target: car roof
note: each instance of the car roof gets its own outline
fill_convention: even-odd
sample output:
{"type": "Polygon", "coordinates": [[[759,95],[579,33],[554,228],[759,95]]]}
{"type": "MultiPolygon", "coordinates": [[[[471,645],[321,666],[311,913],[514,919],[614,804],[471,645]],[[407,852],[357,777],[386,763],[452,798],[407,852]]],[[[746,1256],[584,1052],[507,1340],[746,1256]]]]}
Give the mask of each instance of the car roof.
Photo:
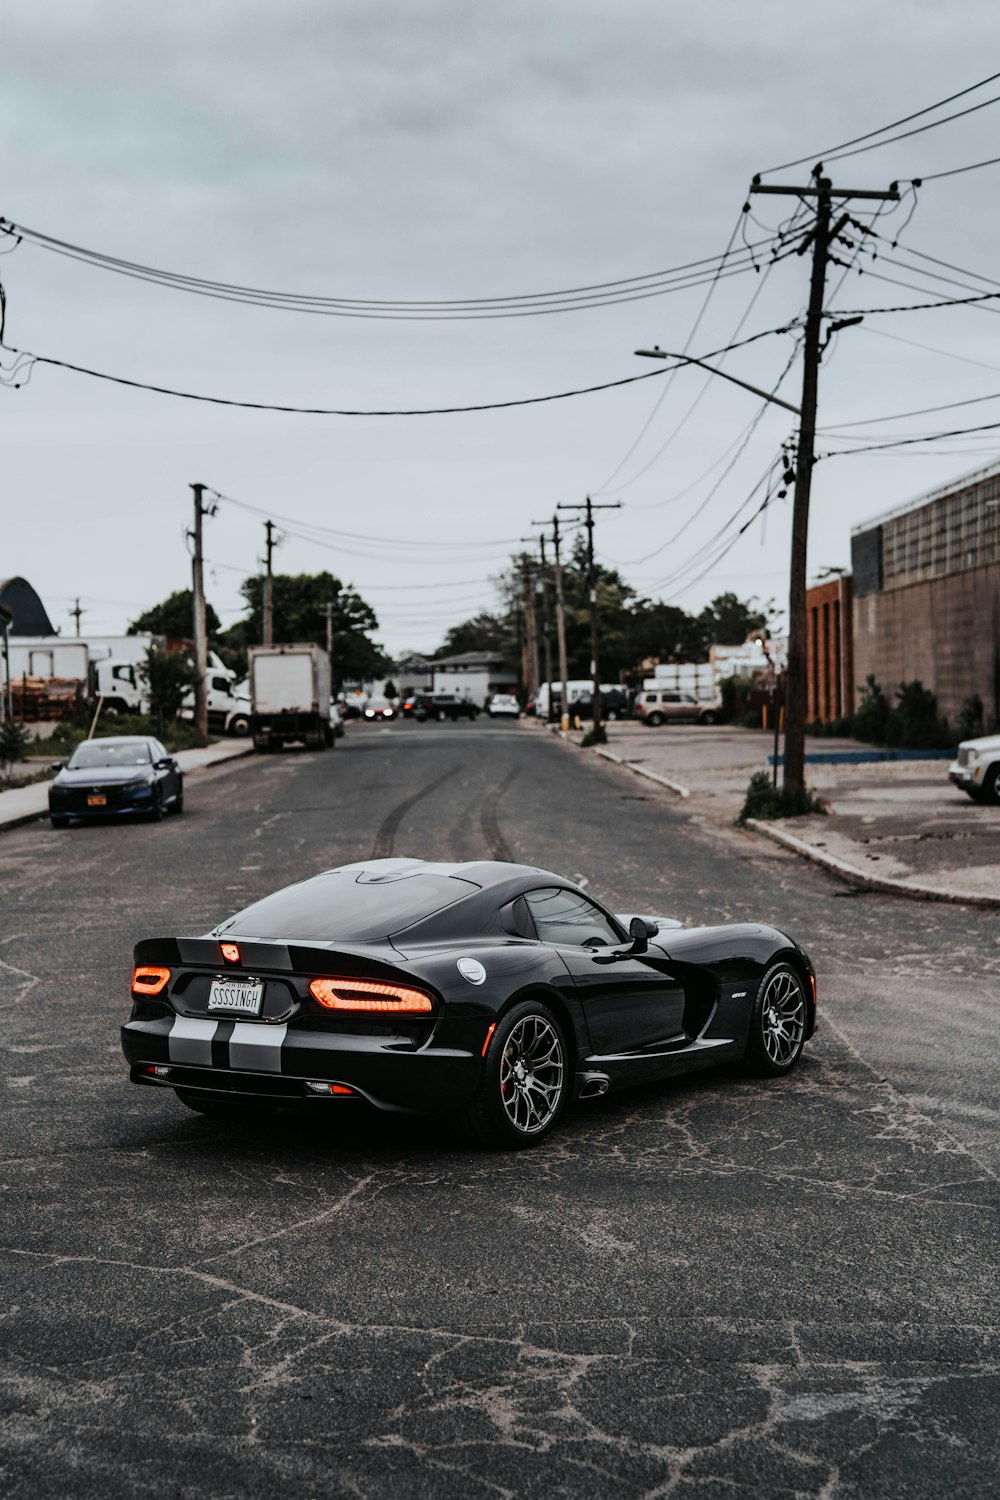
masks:
{"type": "Polygon", "coordinates": [[[352,872],[365,876],[370,880],[382,882],[405,878],[410,875],[429,874],[452,878],[486,889],[523,877],[532,879],[538,876],[563,884],[574,884],[550,871],[538,867],[510,862],[482,860],[459,863],[432,862],[408,857],[374,858],[336,867],[323,873],[352,872]]]}
{"type": "Polygon", "coordinates": [[[76,748],[86,745],[119,745],[159,743],[154,736],[144,735],[142,736],[105,736],[90,738],[80,742],[76,748]]]}

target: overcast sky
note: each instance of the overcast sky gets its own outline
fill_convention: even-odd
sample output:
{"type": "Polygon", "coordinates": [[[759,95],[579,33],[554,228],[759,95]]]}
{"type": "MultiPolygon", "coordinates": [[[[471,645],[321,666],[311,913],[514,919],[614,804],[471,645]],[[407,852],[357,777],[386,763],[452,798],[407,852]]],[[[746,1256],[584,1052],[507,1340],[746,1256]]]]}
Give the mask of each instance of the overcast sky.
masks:
{"type": "MultiPolygon", "coordinates": [[[[124,259],[220,281],[340,298],[430,300],[522,295],[635,277],[725,251],[754,173],[829,147],[912,113],[1000,69],[1000,9],[985,0],[967,0],[960,15],[922,0],[813,6],[790,0],[683,5],[656,0],[508,0],[503,6],[444,0],[174,1],[168,6],[89,0],[4,6],[3,171],[0,215],[38,231],[124,259]]],[[[708,382],[697,370],[552,404],[469,415],[356,419],[238,411],[136,391],[39,364],[25,389],[0,391],[3,493],[0,574],[28,577],[65,633],[74,596],[84,605],[83,631],[109,631],[188,582],[192,480],[289,522],[274,565],[281,572],[332,570],[374,604],[386,648],[435,650],[447,626],[495,603],[490,580],[536,521],[588,494],[625,505],[600,517],[598,552],[640,591],[696,610],[723,590],[786,602],[791,499],[774,499],[723,559],[712,556],[761,501],[739,509],[795,427],[791,413],[769,407],[741,452],[719,462],[761,408],[755,397],[719,379],[708,382]],[[296,523],[341,535],[296,536],[296,523]]],[[[0,261],[7,298],[7,344],[139,381],[250,401],[357,409],[467,405],[566,391],[650,371],[635,348],[686,346],[707,288],[557,315],[472,321],[401,321],[315,316],[203,298],[101,271],[25,243],[0,261]]],[[[821,424],[847,423],[1000,393],[999,303],[874,316],[837,336],[821,374],[821,424]]],[[[846,310],[966,295],[1000,274],[996,249],[998,166],[924,185],[896,252],[889,247],[914,203],[879,217],[880,260],[830,277],[831,306],[846,310]],[[976,272],[971,280],[914,253],[976,272]]],[[[830,459],[815,471],[809,569],[848,565],[851,527],[1000,456],[1000,436],[988,433],[937,447],[830,459]]],[[[830,167],[838,186],[876,188],[1000,155],[1000,105],[830,167]]],[[[809,258],[792,255],[768,272],[720,280],[689,347],[696,354],[791,320],[805,308],[809,258]]],[[[259,568],[264,516],[225,502],[206,525],[207,595],[227,624],[240,612],[239,581],[259,568]]],[[[873,441],[1000,419],[1000,400],[857,430],[873,441]]],[[[786,333],[729,356],[725,369],[770,389],[794,349],[786,333]]],[[[795,199],[755,197],[747,235],[759,239],[793,212],[795,199]]],[[[780,393],[797,403],[802,369],[793,366],[780,393]]],[[[1000,95],[1000,80],[943,112],[1000,95]]],[[[804,183],[808,165],[765,180],[804,183]]]]}

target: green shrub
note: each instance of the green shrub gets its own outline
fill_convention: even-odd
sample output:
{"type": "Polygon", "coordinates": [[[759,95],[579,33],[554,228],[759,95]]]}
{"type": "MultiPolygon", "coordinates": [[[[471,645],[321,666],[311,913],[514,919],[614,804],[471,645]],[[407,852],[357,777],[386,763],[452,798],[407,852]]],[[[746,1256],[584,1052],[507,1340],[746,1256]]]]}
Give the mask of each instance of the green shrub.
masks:
{"type": "Polygon", "coordinates": [[[0,774],[7,782],[12,778],[14,764],[23,760],[31,740],[31,735],[24,725],[11,718],[5,718],[0,725],[0,774]]]}
{"type": "Polygon", "coordinates": [[[608,744],[608,736],[602,723],[599,727],[590,729],[583,737],[580,743],[584,747],[608,744]]]}
{"type": "Polygon", "coordinates": [[[826,814],[827,808],[818,796],[807,789],[780,784],[775,788],[770,772],[762,770],[753,774],[748,785],[745,802],[737,820],[738,824],[745,824],[748,819],[772,820],[811,814],[826,814]]]}
{"type": "Polygon", "coordinates": [[[872,673],[867,675],[865,684],[861,686],[859,706],[853,717],[853,728],[855,737],[869,743],[880,745],[886,744],[889,719],[892,711],[888,698],[872,673]]]}
{"type": "Polygon", "coordinates": [[[984,712],[982,700],[977,694],[964,701],[955,721],[955,738],[956,742],[982,736],[985,732],[984,723],[984,712]]]}

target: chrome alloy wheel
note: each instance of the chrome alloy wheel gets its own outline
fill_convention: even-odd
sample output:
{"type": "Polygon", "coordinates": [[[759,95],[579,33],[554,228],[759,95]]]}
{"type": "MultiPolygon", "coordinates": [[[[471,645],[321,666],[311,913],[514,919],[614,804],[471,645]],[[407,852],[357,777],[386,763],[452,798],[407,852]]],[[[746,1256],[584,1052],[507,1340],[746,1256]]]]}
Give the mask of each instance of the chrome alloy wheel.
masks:
{"type": "Polygon", "coordinates": [[[796,976],[788,969],[783,967],[776,970],[770,978],[761,1000],[760,1018],[762,1039],[768,1058],[776,1067],[787,1068],[796,1058],[801,1047],[805,1024],[805,1000],[801,985],[796,976]]]}
{"type": "Polygon", "coordinates": [[[563,1090],[564,1069],[563,1046],[557,1030],[545,1017],[531,1013],[516,1023],[508,1037],[501,1056],[499,1074],[501,1100],[507,1117],[516,1130],[523,1135],[533,1135],[545,1130],[557,1111],[563,1090]]]}

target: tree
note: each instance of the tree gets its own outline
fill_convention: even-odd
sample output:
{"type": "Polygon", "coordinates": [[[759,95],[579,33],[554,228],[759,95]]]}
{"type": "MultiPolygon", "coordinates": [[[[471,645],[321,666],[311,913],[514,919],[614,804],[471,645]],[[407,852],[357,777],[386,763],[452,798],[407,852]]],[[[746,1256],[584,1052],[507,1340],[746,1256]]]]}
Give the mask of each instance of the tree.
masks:
{"type": "Polygon", "coordinates": [[[512,629],[512,618],[509,612],[503,616],[482,611],[475,616],[448,630],[438,655],[455,655],[473,651],[490,651],[507,660],[516,660],[515,633],[512,629]]]}
{"type": "Polygon", "coordinates": [[[755,599],[745,602],[732,593],[725,593],[716,597],[696,618],[701,631],[706,656],[708,647],[712,645],[740,645],[752,635],[766,628],[767,618],[774,610],[774,602],[770,601],[763,605],[755,599]]]}
{"type": "Polygon", "coordinates": [[[14,764],[23,759],[31,739],[31,735],[24,725],[11,718],[5,718],[0,724],[0,775],[6,780],[12,779],[14,764]]]}
{"type": "MultiPolygon", "coordinates": [[[[149,632],[176,640],[191,640],[193,636],[193,591],[188,589],[175,591],[162,602],[153,606],[128,625],[128,633],[149,632]]],[[[220,628],[220,620],[212,606],[206,602],[206,630],[209,637],[217,634],[220,628]]]]}
{"type": "MultiPolygon", "coordinates": [[[[384,652],[369,636],[379,625],[373,609],[360,596],[327,571],[314,575],[274,575],[272,593],[273,615],[273,636],[275,643],[313,642],[325,648],[327,643],[327,603],[331,604],[332,646],[331,674],[335,688],[345,681],[379,676],[389,664],[384,652]]],[[[262,586],[260,577],[250,577],[241,584],[240,591],[247,605],[247,615],[226,633],[221,643],[233,650],[263,641],[262,586]]]]}
{"type": "Polygon", "coordinates": [[[147,651],[143,663],[137,668],[138,674],[146,685],[150,695],[151,713],[156,720],[159,736],[163,736],[166,724],[176,718],[186,694],[197,686],[198,674],[195,664],[182,652],[164,650],[152,645],[147,651]]]}

